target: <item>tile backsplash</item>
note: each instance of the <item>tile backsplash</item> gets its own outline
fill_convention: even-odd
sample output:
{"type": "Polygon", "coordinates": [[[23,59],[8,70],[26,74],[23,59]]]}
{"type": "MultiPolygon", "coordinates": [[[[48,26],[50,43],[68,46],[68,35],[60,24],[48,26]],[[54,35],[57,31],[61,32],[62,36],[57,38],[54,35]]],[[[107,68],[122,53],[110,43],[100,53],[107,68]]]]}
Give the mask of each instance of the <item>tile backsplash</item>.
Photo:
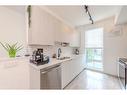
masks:
{"type": "Polygon", "coordinates": [[[73,53],[73,48],[71,47],[65,47],[51,46],[29,46],[29,49],[28,47],[27,52],[31,55],[33,54],[31,53],[35,50],[37,50],[37,48],[43,48],[44,54],[50,56],[51,58],[53,54],[56,54],[58,48],[61,48],[62,51],[61,56],[71,56],[73,53]]]}

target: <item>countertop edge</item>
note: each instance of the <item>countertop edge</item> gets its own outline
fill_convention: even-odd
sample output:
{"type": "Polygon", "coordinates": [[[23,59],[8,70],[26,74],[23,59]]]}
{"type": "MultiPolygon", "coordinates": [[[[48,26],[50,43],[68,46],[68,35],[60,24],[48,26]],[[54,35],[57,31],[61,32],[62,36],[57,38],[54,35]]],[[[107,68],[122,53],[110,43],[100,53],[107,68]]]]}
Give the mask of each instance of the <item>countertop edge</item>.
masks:
{"type": "Polygon", "coordinates": [[[48,64],[37,66],[34,64],[30,63],[29,62],[30,66],[39,71],[40,70],[48,67],[62,63],[68,61],[72,60],[79,57],[83,56],[85,54],[79,54],[81,55],[77,55],[71,56],[71,58],[63,60],[56,60],[55,58],[51,58],[50,62],[48,64]]]}

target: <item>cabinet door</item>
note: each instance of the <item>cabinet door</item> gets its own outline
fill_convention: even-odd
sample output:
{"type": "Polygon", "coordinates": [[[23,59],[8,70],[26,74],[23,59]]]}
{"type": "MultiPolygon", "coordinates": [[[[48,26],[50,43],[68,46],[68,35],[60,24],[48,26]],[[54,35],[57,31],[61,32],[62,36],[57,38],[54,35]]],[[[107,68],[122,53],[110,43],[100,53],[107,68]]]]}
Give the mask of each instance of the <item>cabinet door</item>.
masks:
{"type": "Polygon", "coordinates": [[[70,29],[67,25],[62,22],[58,20],[56,20],[55,27],[55,31],[56,29],[55,34],[55,41],[61,42],[65,42],[70,43],[70,39],[72,39],[70,37],[71,33],[70,29]]]}
{"type": "Polygon", "coordinates": [[[26,62],[25,61],[23,62],[18,61],[16,62],[10,61],[12,62],[1,62],[0,65],[1,63],[0,68],[0,89],[29,89],[29,64],[26,62]]]}
{"type": "Polygon", "coordinates": [[[62,70],[61,69],[62,75],[62,88],[64,88],[68,83],[69,85],[69,81],[70,83],[73,78],[72,63],[73,65],[72,60],[69,61],[63,62],[61,66],[62,70]]]}
{"type": "Polygon", "coordinates": [[[71,47],[80,47],[80,32],[77,31],[71,27],[61,22],[61,24],[59,21],[59,24],[56,24],[59,26],[57,31],[56,32],[56,38],[55,36],[56,40],[56,41],[65,42],[69,43],[71,47]]]}
{"type": "Polygon", "coordinates": [[[82,55],[80,56],[79,56],[72,61],[74,61],[74,65],[75,75],[79,74],[85,67],[86,69],[85,57],[86,56],[82,55]]]}
{"type": "Polygon", "coordinates": [[[28,37],[29,36],[31,37],[29,42],[31,43],[29,44],[44,45],[53,45],[54,43],[54,28],[53,24],[54,26],[53,18],[54,20],[53,16],[52,16],[48,13],[40,8],[36,6],[34,6],[32,7],[31,20],[31,25],[29,33],[28,37]]]}
{"type": "Polygon", "coordinates": [[[36,7],[32,7],[31,18],[31,24],[29,28],[28,35],[28,43],[31,44],[40,44],[41,40],[40,42],[40,38],[39,33],[41,36],[40,23],[41,23],[40,20],[41,17],[40,12],[41,12],[40,9],[39,9],[36,7]]]}
{"type": "Polygon", "coordinates": [[[54,36],[54,40],[57,41],[62,42],[63,40],[62,41],[62,36],[63,36],[61,32],[62,32],[62,22],[59,20],[55,18],[54,21],[54,33],[55,31],[54,36]]]}
{"type": "Polygon", "coordinates": [[[60,34],[61,38],[61,41],[64,42],[70,43],[71,39],[71,36],[72,32],[71,28],[66,25],[67,24],[62,23],[61,26],[61,30],[60,34]]]}
{"type": "Polygon", "coordinates": [[[71,35],[71,39],[70,42],[71,40],[70,45],[72,47],[80,47],[80,32],[75,30],[73,30],[73,33],[71,35]]]}
{"type": "Polygon", "coordinates": [[[85,67],[85,61],[84,63],[83,59],[84,61],[83,56],[79,56],[75,58],[70,62],[72,63],[71,68],[70,66],[72,73],[71,71],[72,74],[71,75],[73,80],[85,67]]]}
{"type": "Polygon", "coordinates": [[[66,87],[68,83],[69,84],[84,68],[86,68],[85,62],[84,59],[84,55],[82,56],[78,56],[78,57],[73,59],[69,61],[63,62],[61,66],[62,70],[62,88],[66,87]]]}

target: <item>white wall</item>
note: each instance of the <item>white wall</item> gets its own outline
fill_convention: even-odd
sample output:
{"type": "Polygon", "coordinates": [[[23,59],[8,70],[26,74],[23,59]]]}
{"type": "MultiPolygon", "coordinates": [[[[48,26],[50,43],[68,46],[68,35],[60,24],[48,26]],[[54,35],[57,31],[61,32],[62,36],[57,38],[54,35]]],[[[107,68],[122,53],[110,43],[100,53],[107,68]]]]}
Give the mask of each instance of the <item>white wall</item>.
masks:
{"type": "Polygon", "coordinates": [[[105,33],[104,42],[104,70],[105,72],[110,74],[117,75],[117,61],[119,57],[127,57],[127,42],[126,44],[127,38],[127,25],[123,25],[123,31],[122,29],[123,33],[122,32],[121,36],[115,37],[109,37],[107,33],[105,33]]]}
{"type": "MultiPolygon", "coordinates": [[[[38,48],[42,48],[44,49],[44,53],[47,55],[52,56],[52,54],[56,53],[56,52],[57,47],[55,46],[29,46],[28,48],[27,44],[28,40],[27,39],[28,34],[27,33],[28,29],[27,28],[27,23],[26,25],[27,20],[25,12],[25,8],[24,10],[24,12],[22,6],[0,6],[0,32],[1,30],[0,38],[0,42],[4,43],[6,42],[12,44],[16,42],[21,43],[19,44],[23,44],[24,48],[24,49],[19,52],[18,54],[23,55],[28,51],[25,50],[27,50],[29,51],[27,52],[31,54],[33,50],[37,49],[38,48]]],[[[61,47],[62,49],[62,55],[65,56],[70,56],[72,53],[72,48],[70,47],[61,47]]],[[[3,58],[8,57],[8,55],[4,48],[0,45],[0,59],[3,58]]]]}
{"type": "Polygon", "coordinates": [[[104,29],[104,50],[103,59],[104,71],[102,72],[107,73],[113,75],[117,75],[117,61],[118,57],[127,57],[127,41],[126,43],[127,39],[127,25],[123,25],[122,28],[123,28],[122,33],[121,35],[117,36],[111,36],[111,32],[114,27],[114,17],[113,17],[106,19],[102,21],[100,21],[92,25],[81,26],[77,28],[80,32],[81,30],[81,49],[80,47],[81,53],[86,53],[84,52],[85,48],[85,31],[96,28],[100,28],[103,27],[104,29]]]}
{"type": "MultiPolygon", "coordinates": [[[[26,42],[27,44],[26,37],[26,30],[25,17],[25,13],[21,12],[17,11],[19,10],[13,10],[15,9],[10,7],[12,6],[8,7],[0,6],[0,42],[4,43],[6,42],[12,44],[17,42],[21,44],[23,44],[23,46],[26,47],[26,42]]],[[[4,57],[8,57],[8,55],[6,51],[5,51],[1,45],[0,46],[0,58],[4,57]]],[[[24,50],[21,51],[20,54],[23,54],[25,51],[25,47],[24,49],[24,50]]]]}

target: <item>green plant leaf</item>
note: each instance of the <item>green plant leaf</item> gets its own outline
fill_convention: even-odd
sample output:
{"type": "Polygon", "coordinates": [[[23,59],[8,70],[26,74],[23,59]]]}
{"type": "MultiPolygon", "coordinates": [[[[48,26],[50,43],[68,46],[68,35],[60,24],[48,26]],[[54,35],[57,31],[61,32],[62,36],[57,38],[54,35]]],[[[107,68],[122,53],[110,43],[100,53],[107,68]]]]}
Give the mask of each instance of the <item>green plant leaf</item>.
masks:
{"type": "Polygon", "coordinates": [[[5,45],[9,52],[9,50],[10,49],[7,43],[5,45]]]}
{"type": "Polygon", "coordinates": [[[15,48],[18,43],[18,42],[14,44],[13,43],[12,48],[15,48]]]}
{"type": "Polygon", "coordinates": [[[0,42],[0,43],[5,49],[9,54],[10,57],[15,57],[16,53],[22,49],[23,49],[22,45],[18,46],[18,44],[17,46],[18,42],[14,44],[11,45],[7,43],[4,45],[4,44],[0,42]]]}
{"type": "Polygon", "coordinates": [[[8,45],[9,49],[13,49],[12,46],[7,43],[6,44],[8,45]]]}
{"type": "Polygon", "coordinates": [[[19,50],[23,49],[22,45],[21,45],[15,49],[17,50],[15,51],[21,51],[19,50]]]}
{"type": "Polygon", "coordinates": [[[8,47],[7,47],[2,43],[0,41],[0,43],[6,51],[8,51],[8,47]]]}

